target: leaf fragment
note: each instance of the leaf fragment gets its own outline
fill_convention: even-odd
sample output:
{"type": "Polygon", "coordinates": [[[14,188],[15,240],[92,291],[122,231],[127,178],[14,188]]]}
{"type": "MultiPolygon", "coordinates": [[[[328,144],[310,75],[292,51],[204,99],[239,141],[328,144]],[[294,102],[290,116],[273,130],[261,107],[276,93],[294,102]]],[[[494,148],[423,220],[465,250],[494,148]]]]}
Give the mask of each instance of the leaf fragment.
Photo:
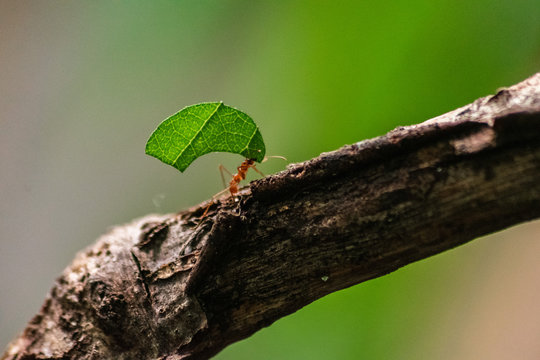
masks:
{"type": "Polygon", "coordinates": [[[164,120],[152,134],[147,142],[145,152],[150,155],[176,168],[182,172],[197,158],[205,154],[213,152],[227,152],[239,154],[245,157],[260,162],[265,158],[265,146],[260,132],[253,120],[243,112],[219,102],[209,102],[189,106],[184,108],[177,113],[164,120]]]}

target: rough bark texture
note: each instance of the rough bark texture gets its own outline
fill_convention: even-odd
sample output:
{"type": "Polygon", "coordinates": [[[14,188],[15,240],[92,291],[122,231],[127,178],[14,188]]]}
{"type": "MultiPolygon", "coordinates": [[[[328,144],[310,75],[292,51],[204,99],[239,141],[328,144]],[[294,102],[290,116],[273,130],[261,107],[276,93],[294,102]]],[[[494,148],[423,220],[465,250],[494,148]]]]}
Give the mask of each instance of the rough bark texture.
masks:
{"type": "Polygon", "coordinates": [[[420,124],[396,129],[384,136],[347,146],[304,163],[292,165],[285,171],[251,183],[235,200],[225,199],[211,207],[209,214],[198,223],[205,204],[178,214],[151,215],[114,229],[78,255],[57,281],[41,309],[22,334],[9,345],[1,359],[203,359],[329,293],[393,271],[405,265],[462,244],[479,236],[540,216],[540,73],[523,82],[466,106],[420,124]]]}

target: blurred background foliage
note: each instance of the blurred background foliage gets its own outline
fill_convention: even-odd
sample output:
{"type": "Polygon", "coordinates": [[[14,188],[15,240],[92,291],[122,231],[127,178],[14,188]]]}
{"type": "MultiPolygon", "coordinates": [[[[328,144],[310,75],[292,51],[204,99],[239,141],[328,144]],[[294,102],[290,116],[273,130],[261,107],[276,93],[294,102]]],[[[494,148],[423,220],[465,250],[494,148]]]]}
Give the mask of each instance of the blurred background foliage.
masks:
{"type": "MultiPolygon", "coordinates": [[[[198,160],[183,174],[144,154],[145,141],[160,121],[183,107],[197,102],[222,100],[249,113],[259,125],[270,155],[282,155],[294,163],[388,131],[397,126],[418,123],[495,92],[500,87],[516,83],[538,71],[540,60],[540,3],[536,0],[456,0],[336,1],[85,1],[1,1],[0,9],[0,348],[6,345],[38,309],[53,281],[79,250],[90,244],[109,227],[152,212],[173,212],[195,205],[223,188],[217,169],[220,162],[232,170],[243,159],[233,154],[211,154],[198,160]]],[[[409,266],[387,276],[329,295],[218,354],[217,359],[518,359],[540,358],[540,297],[538,260],[540,225],[536,222],[505,231],[409,266]]],[[[286,167],[277,159],[259,166],[267,174],[286,167]]]]}

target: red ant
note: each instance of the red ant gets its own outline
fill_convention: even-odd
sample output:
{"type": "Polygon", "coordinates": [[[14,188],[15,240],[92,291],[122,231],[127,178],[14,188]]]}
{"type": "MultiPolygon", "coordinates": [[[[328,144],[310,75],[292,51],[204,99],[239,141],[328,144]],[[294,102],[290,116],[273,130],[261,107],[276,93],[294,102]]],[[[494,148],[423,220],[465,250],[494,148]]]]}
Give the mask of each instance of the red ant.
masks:
{"type": "MultiPolygon", "coordinates": [[[[228,190],[232,199],[238,192],[238,186],[240,182],[246,178],[246,175],[249,169],[252,168],[259,174],[264,177],[264,174],[256,168],[255,163],[255,159],[246,158],[237,169],[237,173],[233,175],[222,165],[219,166],[220,171],[223,183],[225,184],[225,179],[223,175],[223,171],[227,172],[232,178],[229,184],[228,188],[221,191],[212,197],[212,201],[210,203],[206,208],[200,219],[204,218],[207,214],[216,197],[228,190]]],[[[269,158],[278,158],[286,160],[286,158],[279,156],[270,156],[264,158],[262,162],[264,162],[269,158]]]]}

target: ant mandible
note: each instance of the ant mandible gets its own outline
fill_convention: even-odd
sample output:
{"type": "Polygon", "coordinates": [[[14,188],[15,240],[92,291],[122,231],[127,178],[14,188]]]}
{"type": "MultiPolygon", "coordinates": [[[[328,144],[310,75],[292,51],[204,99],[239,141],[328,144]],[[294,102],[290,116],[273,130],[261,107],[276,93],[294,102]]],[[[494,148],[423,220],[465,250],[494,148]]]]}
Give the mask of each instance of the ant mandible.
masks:
{"type": "MultiPolygon", "coordinates": [[[[238,186],[242,180],[244,180],[249,169],[252,168],[259,174],[264,177],[264,174],[256,168],[255,163],[255,159],[247,158],[237,167],[237,173],[233,175],[222,165],[219,166],[220,171],[223,183],[225,184],[225,179],[223,175],[223,171],[227,172],[232,178],[229,183],[229,186],[212,197],[212,201],[210,203],[206,208],[201,218],[202,219],[206,216],[211,206],[214,202],[215,198],[223,193],[228,190],[232,199],[238,192],[238,186]]],[[[264,158],[262,162],[264,162],[270,158],[278,158],[286,160],[286,158],[279,156],[270,156],[264,158]]]]}

